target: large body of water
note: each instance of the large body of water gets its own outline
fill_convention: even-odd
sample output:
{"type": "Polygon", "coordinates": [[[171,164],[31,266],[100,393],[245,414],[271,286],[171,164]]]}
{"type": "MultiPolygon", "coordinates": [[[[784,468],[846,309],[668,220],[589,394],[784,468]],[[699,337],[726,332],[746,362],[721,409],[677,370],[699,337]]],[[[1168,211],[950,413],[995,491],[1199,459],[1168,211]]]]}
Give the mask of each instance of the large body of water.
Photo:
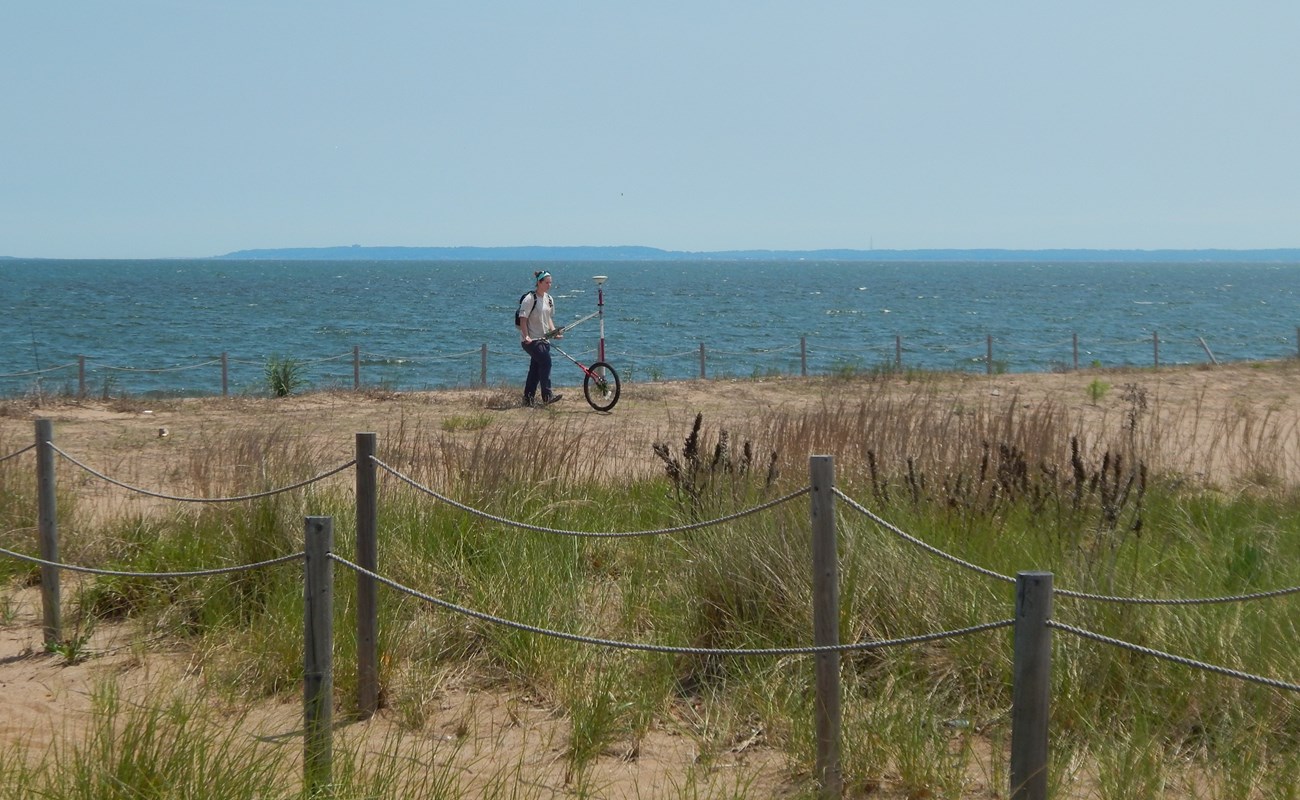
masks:
{"type": "MultiPolygon", "coordinates": [[[[1296,357],[1300,311],[1300,264],[723,262],[701,261],[544,264],[554,275],[558,320],[571,320],[596,309],[595,275],[604,275],[606,358],[629,380],[697,378],[704,343],[709,377],[801,372],[801,336],[810,374],[895,364],[900,341],[903,367],[984,371],[989,336],[996,370],[1045,371],[1073,366],[1077,334],[1079,366],[1150,366],[1158,353],[1161,364],[1208,362],[1202,339],[1220,361],[1296,357]]],[[[264,367],[271,356],[296,359],[313,387],[353,386],[353,348],[360,348],[362,383],[406,390],[471,385],[480,379],[482,345],[488,346],[488,383],[521,383],[527,364],[509,319],[537,264],[492,262],[151,260],[113,261],[0,260],[0,394],[78,389],[78,357],[85,357],[87,392],[220,394],[220,354],[228,354],[230,392],[264,393],[264,367]]],[[[566,336],[563,347],[580,360],[594,360],[600,331],[594,319],[566,336]]],[[[557,357],[555,376],[559,385],[577,383],[581,373],[557,357]]]]}

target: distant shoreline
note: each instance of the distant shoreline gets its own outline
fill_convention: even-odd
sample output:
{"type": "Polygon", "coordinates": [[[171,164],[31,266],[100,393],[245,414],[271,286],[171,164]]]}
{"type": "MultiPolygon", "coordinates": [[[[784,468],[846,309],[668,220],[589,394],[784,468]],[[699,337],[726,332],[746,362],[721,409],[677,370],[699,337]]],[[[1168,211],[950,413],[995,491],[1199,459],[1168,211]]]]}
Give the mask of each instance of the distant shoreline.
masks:
{"type": "Polygon", "coordinates": [[[329,247],[246,249],[220,255],[200,257],[76,259],[0,256],[0,261],[386,261],[495,261],[550,262],[760,261],[797,261],[1007,263],[1045,262],[1050,263],[1269,263],[1300,265],[1300,248],[1244,249],[974,249],[850,249],[679,251],[637,246],[401,247],[352,245],[329,247]]]}
{"type": "Polygon", "coordinates": [[[354,245],[346,247],[290,248],[242,250],[215,257],[222,260],[351,260],[508,261],[784,261],[790,260],[912,262],[1025,262],[1029,261],[1088,262],[1179,263],[1183,262],[1300,263],[1300,248],[1239,250],[1217,249],[1176,250],[1096,249],[955,249],[871,250],[843,249],[781,250],[674,251],[642,246],[506,247],[371,247],[354,245]]]}

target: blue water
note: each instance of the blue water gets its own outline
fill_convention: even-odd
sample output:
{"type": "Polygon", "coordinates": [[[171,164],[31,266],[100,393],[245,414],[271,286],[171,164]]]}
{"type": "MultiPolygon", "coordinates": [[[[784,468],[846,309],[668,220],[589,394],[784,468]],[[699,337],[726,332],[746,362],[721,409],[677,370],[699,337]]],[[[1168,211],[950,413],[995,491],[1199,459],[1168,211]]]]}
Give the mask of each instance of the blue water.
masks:
{"type": "MultiPolygon", "coordinates": [[[[801,372],[800,337],[805,337],[809,373],[894,364],[899,336],[904,367],[984,371],[989,335],[996,369],[1044,372],[1074,365],[1073,335],[1079,336],[1079,366],[1149,366],[1156,358],[1154,334],[1158,334],[1160,364],[1208,362],[1200,336],[1220,361],[1293,357],[1300,314],[1300,264],[1272,264],[704,262],[546,264],[556,277],[557,319],[571,320],[596,309],[595,274],[608,275],[604,296],[606,357],[628,380],[698,377],[702,342],[709,377],[801,372]]],[[[78,388],[77,358],[85,356],[87,392],[217,394],[221,387],[220,354],[228,353],[231,393],[263,393],[265,363],[273,356],[296,359],[313,387],[353,386],[353,347],[360,348],[362,383],[400,389],[466,386],[481,379],[481,345],[488,346],[488,383],[520,383],[527,367],[510,320],[517,297],[531,286],[532,264],[491,262],[63,261],[0,260],[0,394],[78,388]]],[[[563,347],[579,360],[595,360],[599,325],[593,319],[564,338],[563,347]]],[[[578,383],[579,372],[557,362],[557,383],[578,383]]]]}

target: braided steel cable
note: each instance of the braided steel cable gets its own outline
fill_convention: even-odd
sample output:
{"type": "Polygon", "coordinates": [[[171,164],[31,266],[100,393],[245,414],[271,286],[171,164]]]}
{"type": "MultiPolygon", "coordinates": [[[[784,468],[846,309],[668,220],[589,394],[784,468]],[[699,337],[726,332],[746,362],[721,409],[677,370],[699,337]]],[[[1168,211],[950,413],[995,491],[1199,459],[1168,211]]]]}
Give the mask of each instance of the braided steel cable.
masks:
{"type": "Polygon", "coordinates": [[[854,500],[837,488],[833,488],[833,492],[852,507],[880,526],[909,542],[936,556],[975,572],[1004,582],[1015,583],[1015,578],[997,572],[974,564],[959,558],[929,544],[911,535],[880,517],[854,500]]]}
{"type": "Polygon", "coordinates": [[[68,364],[29,371],[5,374],[0,374],[0,378],[8,378],[25,377],[37,375],[73,368],[79,366],[79,362],[73,362],[68,364]]]}
{"type": "Polygon", "coordinates": [[[296,362],[302,366],[306,366],[345,359],[351,359],[355,355],[351,352],[329,357],[325,357],[315,360],[296,362]]]}
{"type": "Polygon", "coordinates": [[[36,445],[34,442],[19,450],[4,456],[0,457],[0,463],[12,459],[29,451],[35,449],[36,445]]]}
{"type": "Polygon", "coordinates": [[[1218,604],[1259,600],[1279,597],[1300,592],[1300,586],[1240,595],[1192,598],[1154,598],[1111,596],[1061,589],[1056,589],[1054,593],[1060,596],[1099,602],[1140,605],[1174,606],[1218,604]]]}
{"type": "Polygon", "coordinates": [[[358,565],[331,552],[328,558],[396,590],[444,609],[480,620],[522,631],[578,643],[643,652],[695,655],[740,656],[782,656],[880,649],[895,646],[928,642],[1011,626],[1015,620],[1010,619],[976,625],[961,629],[888,640],[831,645],[779,648],[755,648],[721,649],[658,645],[591,637],[529,625],[471,609],[440,599],[403,585],[358,565]]]}
{"type": "Polygon", "coordinates": [[[227,497],[209,498],[189,497],[170,495],[130,485],[99,472],[66,453],[55,445],[50,444],[51,449],[70,462],[91,474],[109,483],[130,491],[156,498],[180,502],[201,503],[217,503],[241,501],[261,498],[294,490],[329,477],[355,465],[357,461],[353,459],[337,467],[313,477],[287,486],[251,494],[227,497]]]}
{"type": "Polygon", "coordinates": [[[140,373],[156,373],[173,372],[199,368],[221,363],[219,358],[198,364],[163,368],[146,368],[124,367],[109,365],[96,365],[101,369],[113,371],[140,373]]]}
{"type": "Polygon", "coordinates": [[[480,355],[481,349],[476,349],[457,353],[438,355],[427,355],[416,357],[394,356],[386,356],[382,354],[372,353],[361,353],[363,357],[382,359],[386,361],[392,359],[397,359],[402,363],[419,364],[423,360],[428,360],[432,361],[441,360],[448,360],[473,355],[480,355]]]}
{"type": "MultiPolygon", "coordinates": [[[[1152,598],[1103,595],[1059,588],[1052,590],[1055,595],[1070,598],[1109,603],[1156,606],[1185,606],[1242,602],[1273,598],[1300,593],[1299,586],[1239,595],[1192,598],[1152,598]]],[[[856,509],[881,526],[932,554],[987,576],[1014,583],[1012,578],[965,561],[911,536],[854,501],[838,489],[834,489],[835,493],[856,509]]]]}
{"type": "Polygon", "coordinates": [[[372,456],[374,463],[398,479],[438,500],[463,511],[503,525],[544,533],[584,538],[628,538],[661,535],[688,531],[720,524],[760,512],[794,499],[811,491],[811,487],[805,487],[760,505],[712,520],[659,529],[624,532],[589,532],[558,529],[516,521],[477,509],[445,496],[399,472],[379,459],[372,456]]]}
{"type": "Polygon", "coordinates": [[[106,576],[151,578],[180,578],[209,576],[248,571],[259,568],[277,565],[305,557],[304,551],[259,562],[234,566],[182,572],[139,572],[112,570],[79,566],[58,562],[54,562],[19,553],[0,547],[0,553],[21,561],[78,573],[106,576]]]}
{"type": "Polygon", "coordinates": [[[1264,677],[1172,654],[1110,637],[1063,623],[1049,620],[1047,626],[1068,632],[1077,636],[1186,666],[1263,685],[1300,693],[1300,684],[1264,677]]]}

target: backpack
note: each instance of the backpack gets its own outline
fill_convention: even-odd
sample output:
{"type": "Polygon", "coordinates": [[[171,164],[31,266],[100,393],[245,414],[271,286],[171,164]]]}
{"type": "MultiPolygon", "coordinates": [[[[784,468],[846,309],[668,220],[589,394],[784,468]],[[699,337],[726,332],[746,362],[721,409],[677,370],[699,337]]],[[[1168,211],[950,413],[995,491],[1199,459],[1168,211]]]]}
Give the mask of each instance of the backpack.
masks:
{"type": "MultiPolygon", "coordinates": [[[[520,296],[516,311],[514,315],[514,323],[517,329],[521,326],[522,321],[527,315],[523,314],[522,309],[522,303],[524,299],[530,295],[534,295],[534,310],[537,309],[535,291],[531,290],[520,296]]],[[[553,300],[550,299],[548,294],[547,301],[553,304],[553,300]]]]}
{"type": "Polygon", "coordinates": [[[522,301],[531,294],[536,294],[531,290],[521,295],[519,299],[516,311],[514,315],[514,324],[516,328],[520,328],[523,320],[527,315],[523,314],[522,309],[522,301]]]}

